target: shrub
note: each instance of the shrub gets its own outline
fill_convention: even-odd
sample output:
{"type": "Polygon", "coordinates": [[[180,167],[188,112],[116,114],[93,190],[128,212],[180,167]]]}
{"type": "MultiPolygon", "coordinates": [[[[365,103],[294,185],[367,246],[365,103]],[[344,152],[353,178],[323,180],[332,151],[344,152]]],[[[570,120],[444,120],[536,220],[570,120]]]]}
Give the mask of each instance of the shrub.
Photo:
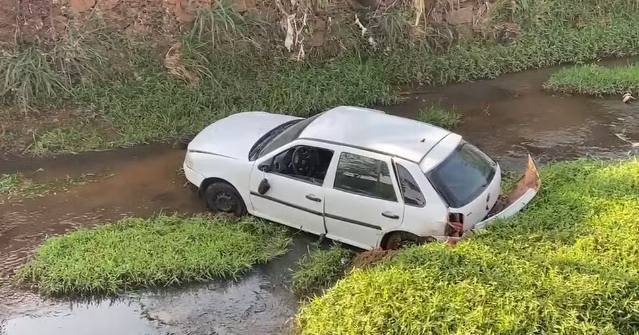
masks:
{"type": "Polygon", "coordinates": [[[526,210],[510,219],[491,226],[488,233],[477,235],[454,247],[436,243],[405,250],[393,260],[366,271],[356,270],[339,282],[322,297],[315,299],[301,309],[297,319],[302,334],[636,334],[639,324],[639,205],[639,162],[635,160],[613,163],[581,160],[572,162],[553,164],[542,169],[542,191],[526,210]]]}

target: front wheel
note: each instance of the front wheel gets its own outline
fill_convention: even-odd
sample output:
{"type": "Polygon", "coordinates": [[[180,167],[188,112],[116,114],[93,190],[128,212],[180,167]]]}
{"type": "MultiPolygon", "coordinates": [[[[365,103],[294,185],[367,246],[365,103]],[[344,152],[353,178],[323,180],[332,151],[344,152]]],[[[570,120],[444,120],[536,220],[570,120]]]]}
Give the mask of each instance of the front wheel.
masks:
{"type": "Polygon", "coordinates": [[[204,194],[207,207],[214,213],[227,213],[232,214],[238,217],[245,215],[247,212],[243,199],[234,187],[225,183],[214,183],[207,188],[204,194]]]}

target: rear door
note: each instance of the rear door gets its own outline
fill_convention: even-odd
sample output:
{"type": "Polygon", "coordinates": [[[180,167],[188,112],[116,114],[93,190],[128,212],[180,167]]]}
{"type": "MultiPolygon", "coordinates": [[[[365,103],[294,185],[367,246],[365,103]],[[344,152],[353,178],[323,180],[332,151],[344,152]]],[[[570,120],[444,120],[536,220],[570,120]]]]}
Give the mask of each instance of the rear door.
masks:
{"type": "Polygon", "coordinates": [[[327,178],[332,178],[333,183],[327,183],[325,191],[325,205],[324,212],[328,238],[367,249],[376,247],[383,232],[402,225],[404,213],[403,199],[399,196],[399,189],[394,176],[393,166],[389,157],[378,154],[352,148],[347,148],[339,154],[337,163],[327,178]]]}

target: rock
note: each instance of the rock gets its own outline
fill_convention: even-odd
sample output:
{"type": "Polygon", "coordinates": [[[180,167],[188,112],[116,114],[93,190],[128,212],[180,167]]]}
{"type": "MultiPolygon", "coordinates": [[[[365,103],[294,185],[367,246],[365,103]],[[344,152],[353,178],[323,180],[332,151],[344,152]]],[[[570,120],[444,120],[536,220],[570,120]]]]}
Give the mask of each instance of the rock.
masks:
{"type": "Polygon", "coordinates": [[[460,24],[469,23],[473,21],[474,17],[474,10],[471,4],[471,6],[466,7],[456,10],[450,12],[447,16],[447,22],[456,25],[460,24]]]}
{"type": "Polygon", "coordinates": [[[94,7],[97,1],[93,0],[70,0],[69,3],[73,10],[79,13],[85,12],[86,11],[94,7]]]}

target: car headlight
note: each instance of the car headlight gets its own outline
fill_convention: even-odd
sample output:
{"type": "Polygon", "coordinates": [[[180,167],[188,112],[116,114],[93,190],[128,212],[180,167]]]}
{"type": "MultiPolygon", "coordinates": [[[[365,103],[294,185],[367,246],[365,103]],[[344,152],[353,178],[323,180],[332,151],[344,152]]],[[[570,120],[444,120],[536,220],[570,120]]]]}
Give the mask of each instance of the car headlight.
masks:
{"type": "Polygon", "coordinates": [[[185,166],[190,169],[193,169],[193,160],[190,154],[187,153],[186,157],[185,158],[185,166]]]}

